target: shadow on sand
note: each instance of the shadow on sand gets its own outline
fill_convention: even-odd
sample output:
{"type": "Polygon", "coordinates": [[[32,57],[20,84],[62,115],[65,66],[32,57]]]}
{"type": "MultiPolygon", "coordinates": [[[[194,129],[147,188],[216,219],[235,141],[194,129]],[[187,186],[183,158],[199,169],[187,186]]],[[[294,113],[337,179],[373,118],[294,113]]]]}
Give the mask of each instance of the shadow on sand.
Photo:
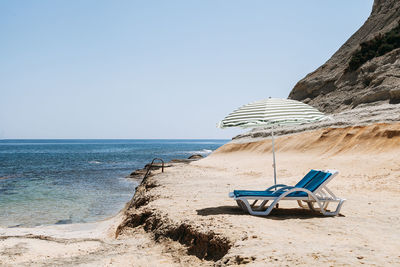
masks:
{"type": "MultiPolygon", "coordinates": [[[[274,208],[268,216],[260,216],[258,217],[269,219],[277,220],[296,219],[310,219],[318,217],[319,218],[330,218],[330,216],[323,216],[321,213],[312,211],[307,209],[295,208],[286,209],[284,208],[274,208]]],[[[243,215],[252,216],[242,210],[236,206],[220,206],[216,207],[212,207],[196,210],[198,215],[202,216],[221,215],[243,215]]],[[[345,216],[339,213],[338,217],[343,217],[345,216]]]]}

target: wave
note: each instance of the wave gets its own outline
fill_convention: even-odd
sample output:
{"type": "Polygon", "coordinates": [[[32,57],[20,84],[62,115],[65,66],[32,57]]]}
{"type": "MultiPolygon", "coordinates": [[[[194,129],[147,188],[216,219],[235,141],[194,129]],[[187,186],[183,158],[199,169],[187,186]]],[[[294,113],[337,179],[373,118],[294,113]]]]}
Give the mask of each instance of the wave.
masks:
{"type": "Polygon", "coordinates": [[[100,161],[92,160],[94,161],[90,161],[87,163],[92,164],[101,164],[101,162],[100,161]]]}
{"type": "Polygon", "coordinates": [[[195,151],[189,151],[186,153],[194,154],[207,155],[212,153],[213,151],[214,150],[205,149],[201,149],[203,150],[195,151]]]}

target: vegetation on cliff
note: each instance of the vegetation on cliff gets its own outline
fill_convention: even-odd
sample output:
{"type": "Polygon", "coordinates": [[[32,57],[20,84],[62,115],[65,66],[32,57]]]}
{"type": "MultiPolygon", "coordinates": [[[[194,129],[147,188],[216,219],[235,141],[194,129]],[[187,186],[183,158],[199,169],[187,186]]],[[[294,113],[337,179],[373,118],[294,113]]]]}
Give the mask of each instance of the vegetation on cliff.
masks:
{"type": "Polygon", "coordinates": [[[400,48],[400,20],[399,23],[396,27],[384,34],[380,34],[371,40],[364,42],[360,44],[361,48],[353,53],[348,66],[347,71],[355,71],[366,62],[376,57],[381,56],[397,48],[400,48]]]}

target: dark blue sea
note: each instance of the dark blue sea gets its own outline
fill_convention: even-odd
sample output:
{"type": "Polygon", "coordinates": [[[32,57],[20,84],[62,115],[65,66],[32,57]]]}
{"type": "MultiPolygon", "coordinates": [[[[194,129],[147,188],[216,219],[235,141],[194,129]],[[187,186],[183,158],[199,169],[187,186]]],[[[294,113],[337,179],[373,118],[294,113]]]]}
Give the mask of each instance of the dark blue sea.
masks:
{"type": "Polygon", "coordinates": [[[137,182],[124,178],[134,170],[143,167],[155,157],[159,157],[167,161],[177,158],[186,158],[193,154],[201,154],[206,156],[214,150],[229,141],[227,140],[0,140],[0,227],[28,227],[40,225],[91,222],[101,220],[116,214],[123,208],[124,204],[132,198],[137,182]]]}

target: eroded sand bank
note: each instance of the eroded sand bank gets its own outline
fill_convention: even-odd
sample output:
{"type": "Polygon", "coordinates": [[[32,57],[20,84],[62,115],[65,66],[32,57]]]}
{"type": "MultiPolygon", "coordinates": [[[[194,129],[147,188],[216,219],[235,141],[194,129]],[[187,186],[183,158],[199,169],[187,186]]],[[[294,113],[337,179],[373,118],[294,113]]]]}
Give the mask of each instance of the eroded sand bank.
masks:
{"type": "Polygon", "coordinates": [[[295,203],[283,202],[279,208],[268,217],[257,217],[244,214],[227,194],[234,189],[263,189],[272,183],[272,160],[270,139],[255,142],[225,145],[205,159],[188,164],[178,164],[152,176],[142,183],[126,210],[115,218],[91,229],[75,231],[59,230],[55,231],[53,227],[43,228],[41,233],[31,229],[2,229],[0,240],[0,263],[4,264],[49,265],[63,264],[80,265],[153,266],[162,265],[192,266],[233,265],[243,263],[258,266],[268,264],[272,266],[321,264],[327,266],[368,264],[382,266],[400,264],[400,124],[379,124],[367,126],[332,129],[323,129],[278,138],[276,143],[277,153],[278,183],[293,184],[310,169],[337,169],[340,173],[330,184],[330,188],[339,196],[347,199],[339,217],[324,217],[311,211],[299,209],[295,203]],[[119,238],[113,238],[116,231],[119,238]]]}

